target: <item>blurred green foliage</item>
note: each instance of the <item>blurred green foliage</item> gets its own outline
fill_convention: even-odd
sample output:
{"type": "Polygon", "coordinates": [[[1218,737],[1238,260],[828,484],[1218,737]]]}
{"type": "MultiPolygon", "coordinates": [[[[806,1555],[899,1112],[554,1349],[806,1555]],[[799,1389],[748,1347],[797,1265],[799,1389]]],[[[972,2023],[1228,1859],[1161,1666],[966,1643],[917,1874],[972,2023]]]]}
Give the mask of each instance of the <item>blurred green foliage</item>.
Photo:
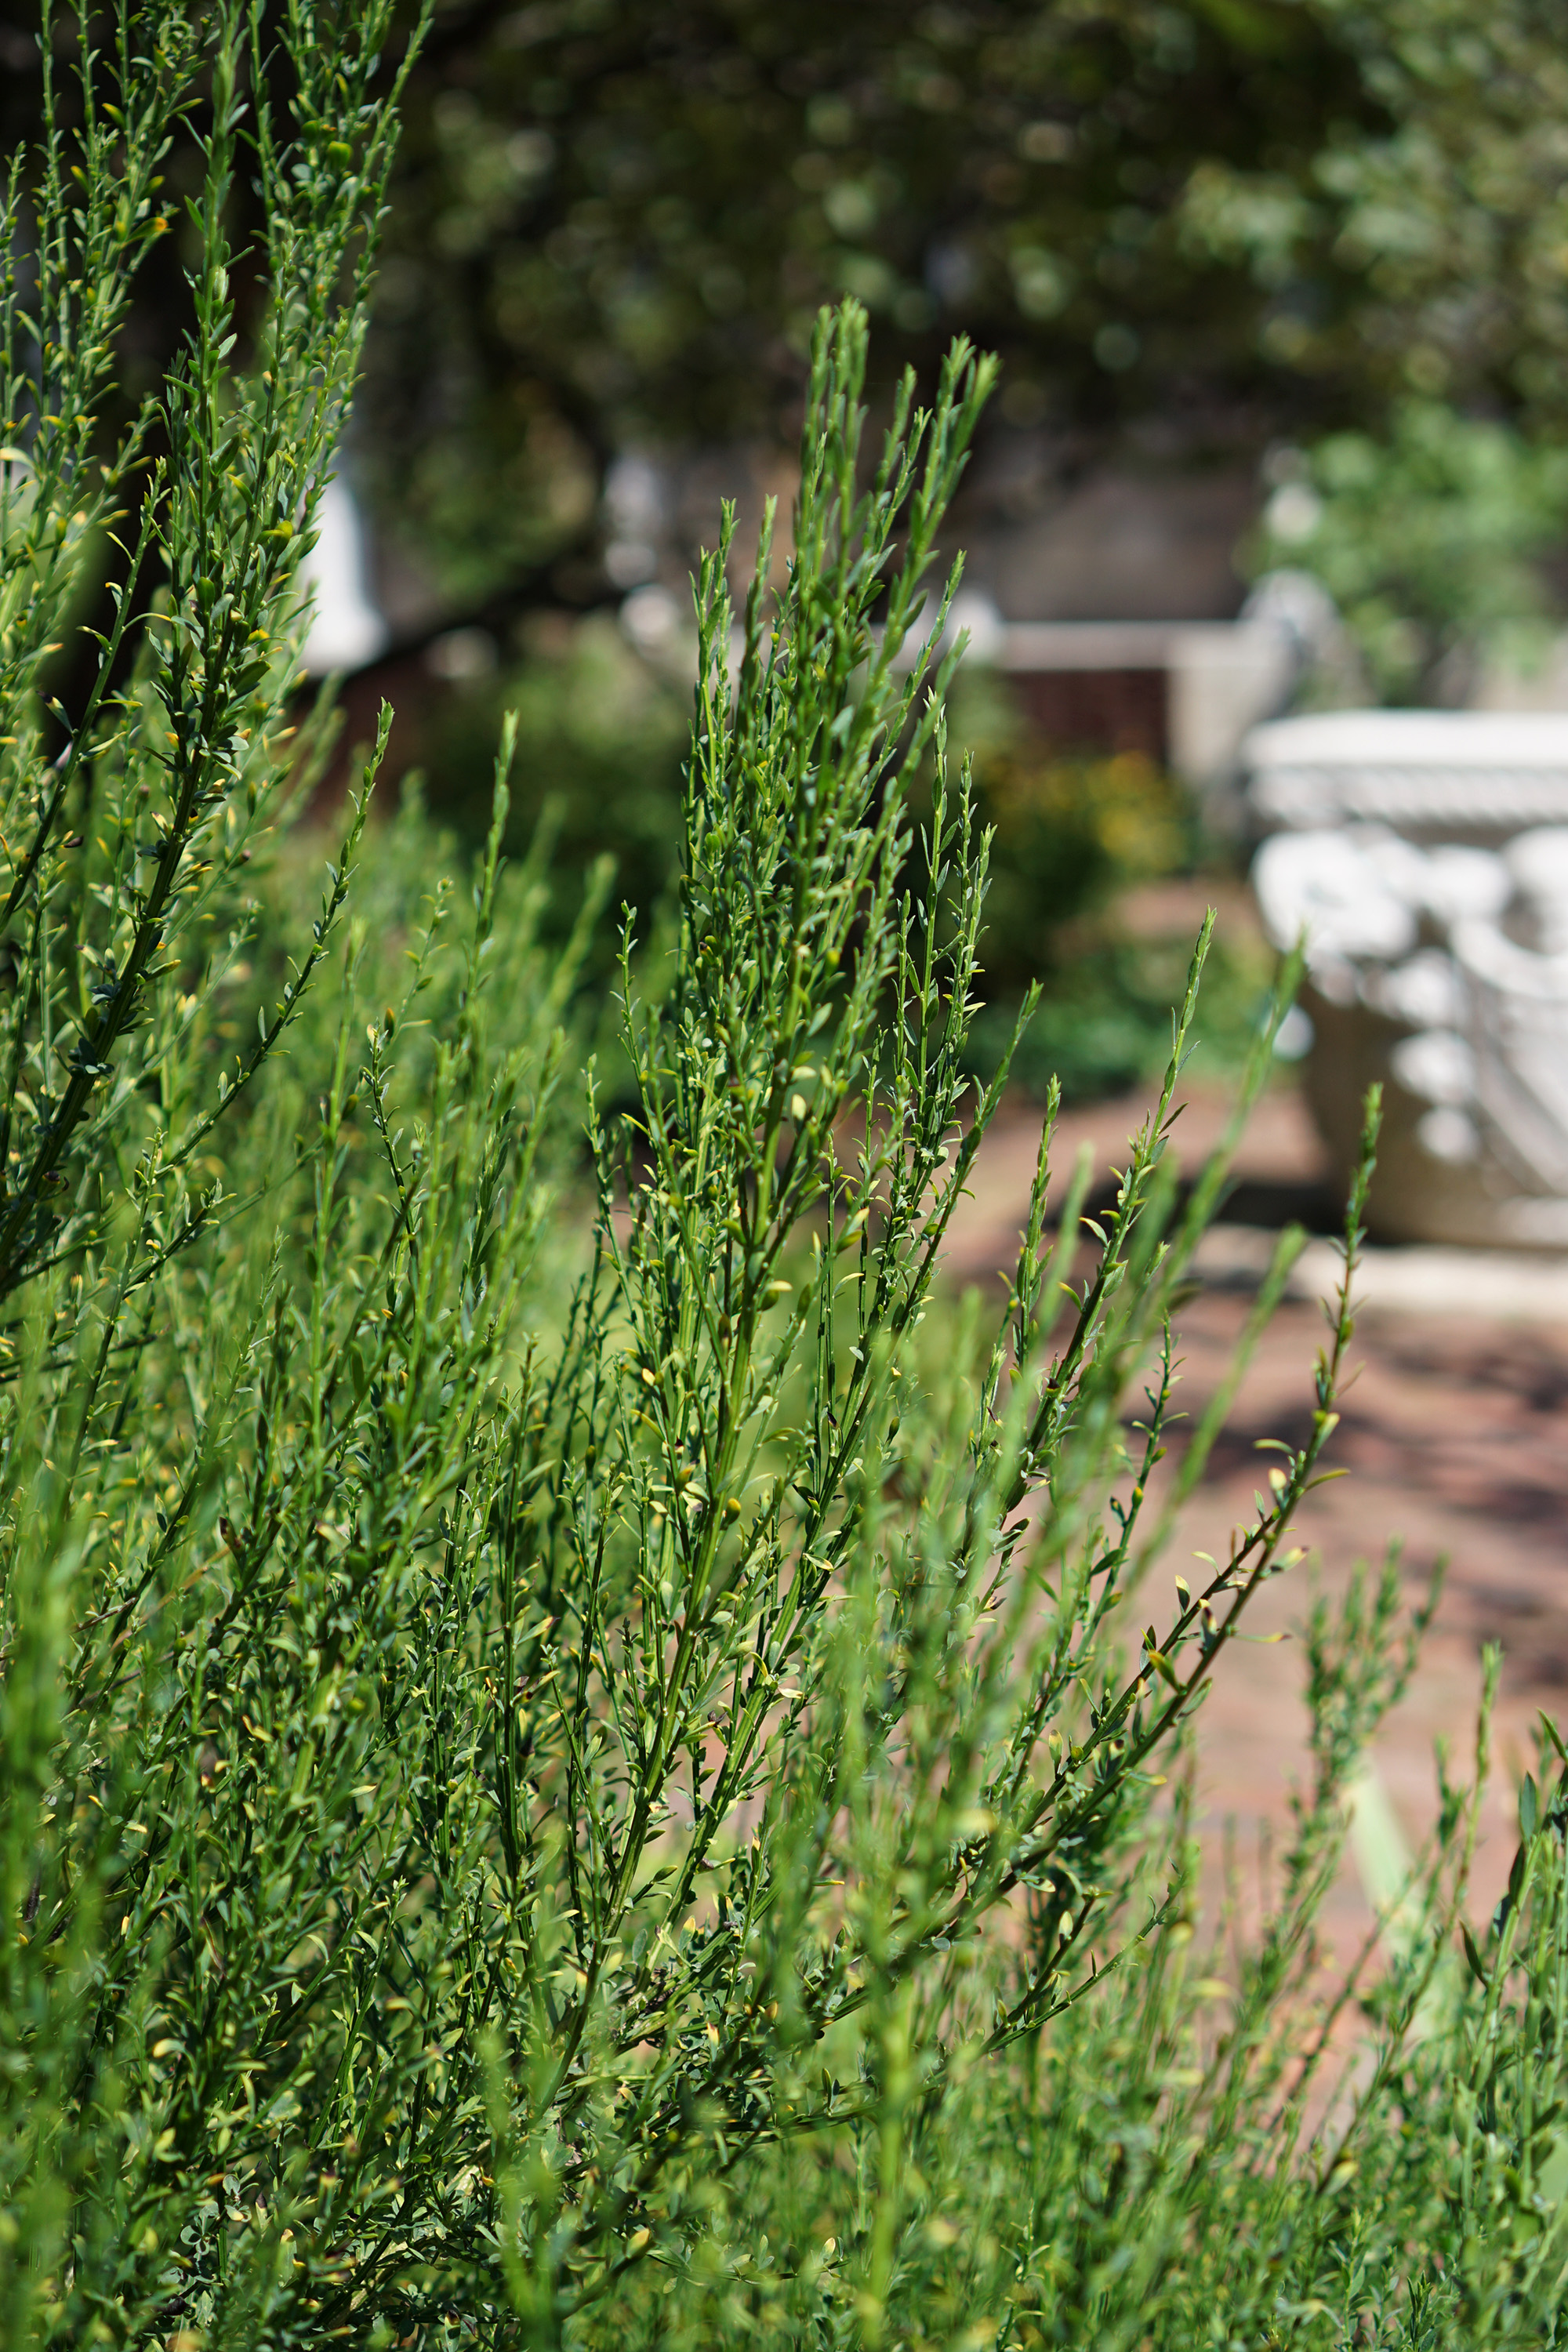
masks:
{"type": "Polygon", "coordinates": [[[629,443],[718,444],[792,436],[805,332],[817,301],[850,290],[873,312],[883,384],[910,359],[928,375],[944,336],[962,326],[1003,353],[1005,416],[1110,435],[1142,422],[1169,440],[1260,447],[1271,433],[1379,426],[1391,403],[1412,394],[1516,418],[1534,436],[1561,424],[1568,323],[1568,219],[1561,153],[1568,89],[1560,8],[1535,0],[1075,0],[1075,5],[959,0],[918,8],[872,0],[847,10],[821,0],[551,0],[506,11],[462,0],[442,8],[413,88],[361,421],[385,519],[440,562],[452,593],[473,594],[585,530],[606,458],[629,443]]]}
{"type": "MultiPolygon", "coordinates": [[[[1171,986],[1191,941],[1165,954],[1148,941],[1124,940],[1106,919],[1118,892],[1131,883],[1169,874],[1184,862],[1193,844],[1190,805],[1173,781],[1142,753],[1099,756],[1060,751],[1022,730],[1004,750],[982,750],[977,770],[978,804],[995,834],[983,947],[986,1003],[971,1044],[976,1068],[989,1076],[1008,1046],[1019,1001],[1032,982],[1042,985],[1044,995],[1012,1064],[1017,1082],[1042,1097],[1054,1078],[1068,1100],[1108,1093],[1156,1073],[1169,1053],[1171,986]]],[[[1205,992],[1205,1020],[1212,1012],[1213,991],[1205,992]]]]}
{"type": "Polygon", "coordinates": [[[1542,633],[1549,595],[1538,562],[1561,542],[1568,512],[1568,450],[1531,441],[1500,421],[1467,418],[1438,400],[1413,398],[1397,405],[1385,436],[1347,431],[1329,436],[1289,469],[1266,509],[1255,555],[1260,566],[1292,562],[1309,567],[1327,586],[1351,631],[1374,691],[1384,700],[1457,699],[1468,685],[1478,654],[1525,661],[1542,633]]]}
{"type": "MultiPolygon", "coordinates": [[[[1170,1055],[1172,990],[1192,949],[1186,938],[1131,938],[1110,929],[1076,943],[1074,952],[1058,958],[1044,984],[1044,994],[1011,1061],[1010,1078],[1025,1094],[1044,1101],[1055,1083],[1064,1101],[1091,1100],[1152,1083],[1170,1055]]],[[[1192,1044],[1194,1057],[1205,1076],[1234,1078],[1244,1064],[1267,1005],[1270,960],[1250,942],[1217,936],[1210,952],[1200,1016],[1192,1044]]],[[[969,1042],[973,1067],[986,1079],[1001,1066],[1016,1016],[1018,1000],[999,995],[979,1011],[969,1042]]]]}
{"type": "MultiPolygon", "coordinates": [[[[674,871],[679,846],[681,775],[689,739],[690,690],[664,677],[629,648],[608,616],[594,615],[578,622],[550,615],[524,633],[520,657],[485,679],[435,692],[416,718],[416,749],[430,804],[469,842],[481,838],[489,821],[495,751],[504,713],[518,712],[520,746],[513,779],[508,848],[521,853],[542,828],[552,840],[552,887],[542,919],[546,939],[563,939],[575,919],[587,877],[601,855],[614,859],[614,901],[631,907],[645,939],[674,871]]],[[[598,964],[606,969],[614,942],[607,935],[599,944],[598,964]]]]}
{"type": "MultiPolygon", "coordinates": [[[[1313,15],[1357,60],[1363,88],[1384,111],[1384,125],[1371,137],[1338,121],[1312,167],[1312,223],[1358,283],[1347,362],[1363,366],[1381,392],[1447,397],[1460,412],[1514,415],[1532,436],[1560,435],[1568,405],[1568,187],[1564,173],[1564,121],[1568,120],[1568,53],[1561,8],[1549,0],[1314,0],[1313,15]]],[[[1321,365],[1327,348],[1310,341],[1300,351],[1303,364],[1321,365]]]]}
{"type": "Polygon", "coordinates": [[[994,832],[994,865],[987,901],[986,968],[994,987],[1020,993],[1032,979],[1047,977],[1060,961],[1062,927],[1103,909],[1120,887],[1174,871],[1190,849],[1192,824],[1189,804],[1174,782],[1145,755],[1131,751],[1108,757],[1062,751],[1027,734],[1003,752],[981,755],[978,772],[980,807],[994,832]]]}
{"type": "MultiPolygon", "coordinates": [[[[994,673],[961,672],[952,698],[954,731],[974,760],[976,810],[994,834],[982,942],[981,1007],[969,1042],[973,1067],[989,1078],[1010,1045],[1018,1006],[1032,984],[1044,992],[1010,1064],[1015,1083],[1043,1099],[1054,1080],[1068,1101],[1103,1096],[1157,1076],[1171,1051],[1171,1011],[1193,942],[1178,910],[1133,934],[1119,911],[1129,889],[1191,870],[1209,855],[1191,797],[1175,779],[1142,753],[1100,754],[1051,743],[1025,722],[994,673]]],[[[1211,948],[1197,1042],[1208,1067],[1235,1073],[1245,1062],[1271,977],[1271,959],[1222,928],[1211,948]]]]}
{"type": "Polygon", "coordinates": [[[1007,416],[1111,425],[1161,406],[1200,433],[1227,430],[1237,396],[1300,409],[1297,353],[1275,351],[1269,320],[1284,302],[1335,334],[1357,297],[1356,278],[1321,232],[1292,261],[1292,282],[1259,299],[1252,253],[1209,231],[1194,194],[1212,171],[1267,211],[1275,182],[1305,186],[1333,125],[1370,138],[1384,118],[1337,26],[1319,11],[1265,0],[1027,7],[990,0],[914,9],[878,0],[847,10],[819,0],[683,0],[651,10],[636,0],[565,0],[502,14],[472,5],[442,7],[413,89],[362,416],[389,518],[438,552],[451,580],[471,585],[476,542],[501,571],[513,558],[530,483],[549,484],[564,527],[568,482],[586,479],[628,439],[718,443],[792,436],[805,342],[818,301],[852,291],[877,318],[882,384],[911,359],[926,376],[956,323],[1003,352],[1007,416]]]}

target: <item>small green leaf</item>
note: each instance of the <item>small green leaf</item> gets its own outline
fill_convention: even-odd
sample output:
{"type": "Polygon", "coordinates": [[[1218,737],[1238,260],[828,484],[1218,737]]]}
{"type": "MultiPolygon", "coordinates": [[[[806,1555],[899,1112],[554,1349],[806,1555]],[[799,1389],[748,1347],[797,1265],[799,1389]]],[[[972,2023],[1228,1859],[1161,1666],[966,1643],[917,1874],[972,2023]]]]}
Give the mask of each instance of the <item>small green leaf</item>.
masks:
{"type": "Polygon", "coordinates": [[[1460,1922],[1460,1933],[1467,1960],[1474,1978],[1483,1990],[1489,1990],[1490,1980],[1468,1923],[1460,1922]]]}

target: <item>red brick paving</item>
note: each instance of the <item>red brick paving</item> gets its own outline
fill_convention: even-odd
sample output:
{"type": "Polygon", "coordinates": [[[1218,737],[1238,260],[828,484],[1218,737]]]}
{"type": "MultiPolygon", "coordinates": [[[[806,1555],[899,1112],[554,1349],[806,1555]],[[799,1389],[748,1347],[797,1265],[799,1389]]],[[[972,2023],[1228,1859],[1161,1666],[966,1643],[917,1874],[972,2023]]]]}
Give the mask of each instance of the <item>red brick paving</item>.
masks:
{"type": "MultiPolygon", "coordinates": [[[[1477,1903],[1501,1886],[1514,1844],[1512,1783],[1532,1759],[1536,1709],[1568,1711],[1568,1327],[1368,1308],[1359,1320],[1352,1359],[1358,1366],[1332,1444],[1332,1465],[1350,1472],[1310,1495],[1298,1526],[1310,1559],[1258,1596],[1253,1630],[1265,1634],[1300,1626],[1314,1573],[1330,1592],[1342,1589],[1355,1559],[1375,1562],[1398,1540],[1406,1591],[1414,1606],[1439,1557],[1448,1560],[1447,1588],[1408,1695],[1379,1737],[1374,1765],[1414,1844],[1435,1812],[1433,1742],[1446,1738],[1460,1768],[1472,1743],[1483,1643],[1501,1642],[1506,1662],[1494,1746],[1497,1769],[1485,1815],[1477,1903]]],[[[1233,1650],[1200,1718],[1200,1785],[1211,1830],[1233,1819],[1246,1852],[1267,1822],[1277,1851],[1292,1783],[1304,1778],[1306,1756],[1298,1643],[1233,1650]]],[[[1258,1350],[1230,1422],[1156,1579],[1157,1616],[1195,1549],[1217,1553],[1263,1479],[1258,1438],[1300,1439],[1310,1410],[1310,1370],[1324,1323],[1315,1303],[1287,1300],[1258,1350]]],[[[984,1143],[947,1254],[951,1279],[988,1285],[1015,1255],[1037,1144],[1038,1113],[1009,1108],[984,1143]]],[[[1194,1416],[1223,1371],[1252,1302],[1238,1289],[1209,1286],[1185,1307],[1180,1327],[1186,1412],[1194,1416]]],[[[1258,1104],[1237,1161],[1240,1175],[1308,1181],[1319,1171],[1317,1143],[1296,1094],[1282,1086],[1258,1104]]],[[[1100,1167],[1120,1164],[1121,1146],[1147,1106],[1131,1097],[1064,1118],[1053,1160],[1064,1185],[1079,1141],[1090,1140],[1100,1167]]],[[[1176,1136],[1184,1166],[1195,1166],[1224,1128],[1225,1097],[1206,1087],[1194,1090],[1176,1136]]],[[[1348,1871],[1330,1909],[1335,1943],[1345,1949],[1366,1922],[1365,1900],[1348,1871]]]]}

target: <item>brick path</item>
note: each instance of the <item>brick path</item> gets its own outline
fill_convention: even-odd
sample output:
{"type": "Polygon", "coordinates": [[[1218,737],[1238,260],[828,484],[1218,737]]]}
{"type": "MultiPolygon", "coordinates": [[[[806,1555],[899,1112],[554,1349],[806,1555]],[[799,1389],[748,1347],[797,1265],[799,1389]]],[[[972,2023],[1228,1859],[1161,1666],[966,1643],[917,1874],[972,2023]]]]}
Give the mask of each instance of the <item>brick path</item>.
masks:
{"type": "MultiPolygon", "coordinates": [[[[1531,1729],[1539,1708],[1568,1714],[1568,1319],[1547,1320],[1515,1265],[1511,1286],[1498,1280],[1515,1314],[1444,1311],[1439,1299],[1419,1310],[1368,1306],[1357,1324],[1355,1380],[1344,1401],[1331,1463],[1350,1472],[1310,1496],[1298,1528],[1310,1559],[1259,1596],[1253,1630],[1270,1633],[1300,1623],[1311,1570],[1336,1591],[1358,1557],[1376,1562],[1396,1538],[1413,1604],[1439,1556],[1449,1561],[1446,1591],[1407,1697],[1385,1726],[1375,1753],[1376,1769],[1413,1845],[1434,1813],[1433,1741],[1447,1738],[1461,1767],[1472,1738],[1482,1643],[1501,1641],[1506,1661],[1477,1895],[1489,1900],[1505,1878],[1514,1843],[1512,1782],[1535,1759],[1531,1729]]],[[[1233,1819],[1245,1853],[1269,1823],[1277,1851],[1290,1786],[1305,1767],[1300,1648],[1289,1642],[1233,1652],[1200,1720],[1201,1787],[1211,1826],[1233,1819]]],[[[1257,1353],[1226,1432],[1157,1577],[1157,1618],[1194,1549],[1217,1553],[1263,1478],[1258,1437],[1300,1439],[1310,1410],[1310,1368],[1323,1328],[1321,1308],[1309,1297],[1287,1300],[1257,1353]]],[[[954,1281],[987,1284],[1015,1255],[1039,1134],[1037,1113],[1010,1109],[988,1137],[953,1233],[948,1267],[954,1281]]],[[[1250,1307],[1247,1274],[1268,1251],[1259,1234],[1222,1227],[1205,1258],[1213,1276],[1183,1313],[1180,1331],[1188,1413],[1214,1389],[1250,1307]]],[[[1237,1165],[1257,1196],[1321,1178],[1317,1142],[1296,1095],[1283,1085],[1257,1107],[1237,1165]]],[[[1112,1165],[1146,1104],[1131,1097],[1064,1118],[1054,1159],[1064,1184],[1079,1140],[1091,1141],[1099,1166],[1112,1165]]],[[[1176,1135],[1184,1166],[1195,1166],[1224,1127],[1225,1097],[1212,1088],[1194,1088],[1176,1135]]],[[[1348,1870],[1330,1909],[1335,1944],[1355,1941],[1369,1915],[1355,1874],[1348,1870]]],[[[1420,1269],[1405,1254],[1402,1278],[1420,1269]]],[[[1559,1306],[1542,1288],[1547,1316],[1559,1306]]]]}

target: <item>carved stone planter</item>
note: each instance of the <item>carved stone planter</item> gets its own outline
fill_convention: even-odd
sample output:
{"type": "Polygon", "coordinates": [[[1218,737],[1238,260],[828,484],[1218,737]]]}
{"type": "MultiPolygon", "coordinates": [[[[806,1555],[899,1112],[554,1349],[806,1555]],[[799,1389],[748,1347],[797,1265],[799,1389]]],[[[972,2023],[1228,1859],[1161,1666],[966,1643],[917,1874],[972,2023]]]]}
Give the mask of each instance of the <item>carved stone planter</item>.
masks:
{"type": "Polygon", "coordinates": [[[1278,722],[1255,731],[1247,743],[1250,807],[1268,834],[1254,862],[1254,883],[1268,933],[1283,948],[1305,933],[1309,971],[1301,1003],[1314,1031],[1303,1074],[1308,1098],[1342,1176],[1353,1165],[1363,1090],[1374,1078],[1384,1085],[1386,1118],[1368,1221],[1385,1239],[1568,1248],[1568,716],[1374,711],[1335,713],[1278,722]]]}

